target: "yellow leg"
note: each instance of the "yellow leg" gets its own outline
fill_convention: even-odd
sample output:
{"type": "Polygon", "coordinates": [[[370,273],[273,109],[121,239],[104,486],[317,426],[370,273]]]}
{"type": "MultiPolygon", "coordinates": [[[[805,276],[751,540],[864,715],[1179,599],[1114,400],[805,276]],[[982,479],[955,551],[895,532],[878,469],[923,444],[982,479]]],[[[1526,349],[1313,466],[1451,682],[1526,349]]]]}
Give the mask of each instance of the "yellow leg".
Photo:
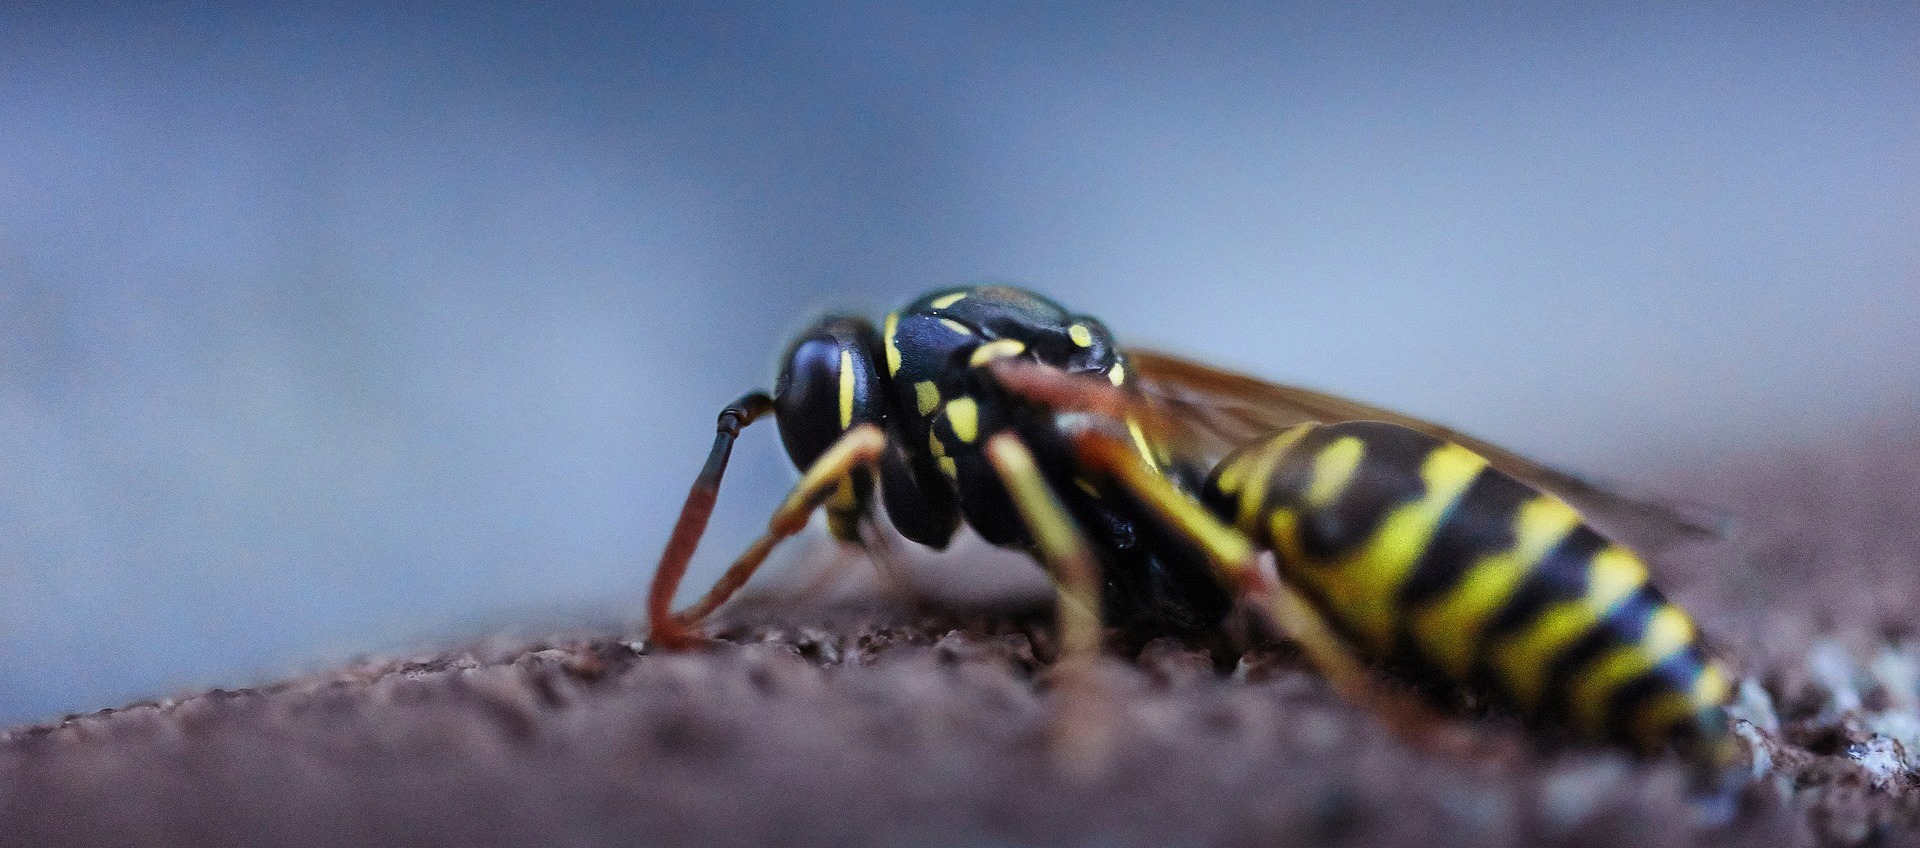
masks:
{"type": "Polygon", "coordinates": [[[661,615],[677,584],[678,575],[664,588],[657,577],[652,596],[660,601],[653,608],[649,641],[667,648],[685,648],[697,641],[691,629],[727,601],[754,573],[779,542],[802,531],[812,513],[831,496],[855,469],[874,466],[885,446],[887,436],[877,425],[863,424],[847,431],[811,465],[770,519],[768,530],[745,551],[697,604],[682,613],[661,615]]]}
{"type": "Polygon", "coordinates": [[[1070,779],[1086,783],[1103,775],[1113,761],[1115,719],[1096,675],[1103,634],[1099,565],[1096,552],[1041,473],[1030,450],[1014,434],[1003,432],[987,440],[985,453],[1004,485],[1055,585],[1061,647],[1055,677],[1061,707],[1054,713],[1049,740],[1057,767],[1070,779]]]}
{"type": "Polygon", "coordinates": [[[1147,467],[1132,446],[1111,436],[1092,431],[1082,431],[1072,436],[1079,461],[1086,467],[1105,474],[1138,499],[1164,523],[1205,552],[1217,578],[1226,586],[1238,588],[1254,576],[1257,552],[1244,535],[1219,521],[1211,512],[1180,491],[1164,476],[1147,467]]]}
{"type": "Polygon", "coordinates": [[[1062,659],[1097,656],[1101,641],[1099,565],[1093,549],[1040,472],[1031,451],[1013,434],[1004,432],[990,438],[985,447],[986,454],[1006,488],[1028,531],[1032,534],[1039,554],[1056,584],[1062,659]]]}

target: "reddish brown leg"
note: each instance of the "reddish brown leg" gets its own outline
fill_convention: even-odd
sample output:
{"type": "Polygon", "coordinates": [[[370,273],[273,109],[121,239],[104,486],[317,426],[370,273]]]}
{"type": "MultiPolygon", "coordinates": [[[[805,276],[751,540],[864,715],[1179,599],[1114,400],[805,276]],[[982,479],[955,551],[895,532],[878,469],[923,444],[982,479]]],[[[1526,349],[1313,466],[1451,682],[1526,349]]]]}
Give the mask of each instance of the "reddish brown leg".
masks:
{"type": "MultiPolygon", "coordinates": [[[[885,446],[886,434],[875,424],[862,424],[847,431],[809,467],[769,522],[768,530],[745,551],[696,605],[679,614],[670,613],[670,603],[693,549],[689,542],[683,557],[672,564],[664,557],[650,597],[650,642],[672,649],[687,648],[698,641],[691,629],[724,603],[752,576],[779,542],[803,530],[811,513],[832,496],[852,471],[874,465],[885,446]],[[661,583],[670,565],[674,568],[667,585],[661,583]]],[[[704,527],[705,514],[699,518],[700,527],[704,527]]]]}
{"type": "Polygon", "coordinates": [[[649,591],[648,608],[651,641],[669,648],[686,648],[692,641],[685,630],[673,623],[670,610],[672,601],[711,516],[734,443],[741,430],[772,409],[771,397],[755,391],[743,396],[725,408],[719,415],[715,440],[706,463],[690,490],[659,563],[649,591]]]}

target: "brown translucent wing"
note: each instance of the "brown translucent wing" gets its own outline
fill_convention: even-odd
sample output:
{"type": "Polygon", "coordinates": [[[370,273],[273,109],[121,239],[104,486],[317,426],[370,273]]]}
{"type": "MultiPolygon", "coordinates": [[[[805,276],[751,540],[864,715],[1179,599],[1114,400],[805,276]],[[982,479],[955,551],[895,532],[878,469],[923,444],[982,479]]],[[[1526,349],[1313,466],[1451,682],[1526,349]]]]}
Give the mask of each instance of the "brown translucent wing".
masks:
{"type": "Polygon", "coordinates": [[[1436,423],[1323,392],[1270,382],[1165,353],[1135,348],[1126,351],[1128,365],[1138,387],[1158,413],[1156,425],[1186,459],[1211,465],[1235,448],[1297,424],[1365,420],[1395,423],[1466,447],[1485,457],[1494,468],[1567,501],[1597,528],[1646,553],[1680,544],[1724,538],[1724,519],[1695,514],[1700,510],[1629,495],[1525,458],[1496,445],[1436,423]]]}

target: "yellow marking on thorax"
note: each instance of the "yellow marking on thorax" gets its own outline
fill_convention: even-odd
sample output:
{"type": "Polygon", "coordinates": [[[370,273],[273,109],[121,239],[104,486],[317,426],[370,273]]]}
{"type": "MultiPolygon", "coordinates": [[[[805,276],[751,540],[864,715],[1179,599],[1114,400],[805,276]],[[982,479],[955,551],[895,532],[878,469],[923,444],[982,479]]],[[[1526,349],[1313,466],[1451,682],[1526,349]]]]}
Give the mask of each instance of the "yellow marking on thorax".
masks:
{"type": "Polygon", "coordinates": [[[885,353],[890,376],[897,375],[901,367],[902,361],[902,355],[898,347],[897,334],[899,316],[897,312],[887,314],[884,325],[884,331],[885,353]]]}
{"type": "Polygon", "coordinates": [[[1533,710],[1539,702],[1552,659],[1582,635],[1592,629],[1606,612],[1647,581],[1646,567],[1637,555],[1621,547],[1611,545],[1594,554],[1587,568],[1589,584],[1585,594],[1577,599],[1552,604],[1541,610],[1529,626],[1502,639],[1490,651],[1490,666],[1515,696],[1523,710],[1533,710]]]}
{"type": "Polygon", "coordinates": [[[946,447],[935,430],[929,429],[929,447],[935,458],[938,466],[951,478],[957,478],[957,462],[947,452],[946,447]]]}
{"type": "Polygon", "coordinates": [[[1349,624],[1374,656],[1386,656],[1393,649],[1399,616],[1396,598],[1401,585],[1432,541],[1432,536],[1447,512],[1487,464],[1485,459],[1467,449],[1450,443],[1435,449],[1422,464],[1421,473],[1426,492],[1420,499],[1391,510],[1368,540],[1356,551],[1336,562],[1299,570],[1304,579],[1317,587],[1336,616],[1349,624]]]}
{"type": "Polygon", "coordinates": [[[1616,647],[1595,661],[1571,680],[1567,697],[1575,727],[1591,735],[1597,735],[1602,728],[1610,700],[1619,689],[1685,649],[1692,642],[1695,632],[1693,624],[1684,612],[1671,605],[1662,605],[1651,614],[1639,641],[1635,644],[1616,647]]]}
{"type": "Polygon", "coordinates": [[[1116,362],[1108,373],[1108,378],[1111,384],[1117,387],[1122,386],[1126,379],[1126,371],[1124,363],[1116,362]]]}
{"type": "Polygon", "coordinates": [[[916,405],[919,413],[924,416],[930,414],[940,403],[940,394],[934,382],[930,381],[919,381],[914,384],[916,395],[916,405]]]}
{"type": "Polygon", "coordinates": [[[1629,726],[1631,737],[1651,747],[1661,741],[1663,736],[1681,721],[1691,718],[1708,709],[1725,704],[1730,696],[1730,686],[1724,671],[1718,663],[1708,662],[1695,679],[1692,689],[1687,692],[1667,692],[1646,700],[1639,707],[1629,726]]]}
{"type": "Polygon", "coordinates": [[[1580,523],[1580,516],[1569,506],[1554,496],[1541,495],[1521,505],[1514,519],[1514,543],[1505,551],[1478,559],[1447,593],[1411,614],[1410,626],[1415,639],[1429,657],[1455,680],[1467,679],[1487,624],[1511,596],[1524,576],[1580,523]]]}
{"type": "Polygon", "coordinates": [[[1026,345],[1017,339],[1003,338],[977,346],[970,356],[968,363],[970,367],[978,367],[995,360],[1019,355],[1026,350],[1026,345]]]}
{"type": "Polygon", "coordinates": [[[1363,442],[1356,436],[1343,436],[1325,447],[1315,456],[1312,478],[1304,497],[1307,505],[1314,508],[1324,508],[1336,500],[1349,484],[1362,459],[1364,452],[1363,442]]]}
{"type": "Polygon", "coordinates": [[[968,292],[962,291],[943,296],[935,299],[930,302],[931,306],[936,309],[945,309],[962,300],[968,296],[968,292]]]}
{"type": "Polygon", "coordinates": [[[1077,347],[1086,348],[1091,346],[1093,341],[1090,329],[1082,324],[1076,323],[1069,326],[1067,331],[1070,339],[1077,347]]]}
{"type": "Polygon", "coordinates": [[[953,331],[961,335],[970,336],[974,333],[968,326],[952,319],[946,318],[940,318],[939,321],[953,331]]]}
{"type": "Polygon", "coordinates": [[[973,443],[978,436],[978,407],[974,398],[962,396],[946,403],[945,410],[947,419],[955,434],[964,443],[973,443]]]}
{"type": "Polygon", "coordinates": [[[851,349],[841,349],[840,354],[839,397],[839,411],[840,423],[843,431],[851,427],[855,395],[855,378],[851,349]]]}

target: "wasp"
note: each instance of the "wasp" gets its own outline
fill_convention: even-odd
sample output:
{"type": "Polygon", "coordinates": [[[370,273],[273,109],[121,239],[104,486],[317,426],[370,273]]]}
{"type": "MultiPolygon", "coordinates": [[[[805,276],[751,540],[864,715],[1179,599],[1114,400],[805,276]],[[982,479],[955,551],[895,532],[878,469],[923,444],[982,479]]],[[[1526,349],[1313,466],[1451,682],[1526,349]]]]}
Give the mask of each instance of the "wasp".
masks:
{"type": "Polygon", "coordinates": [[[1594,527],[1601,516],[1659,542],[1699,530],[1675,513],[1598,487],[1436,424],[1323,393],[1263,381],[1163,353],[1119,347],[1103,323],[1009,285],[934,290],[874,323],[849,314],[821,318],[788,345],[773,394],[749,393],[721,411],[714,443],[662,556],[648,598],[652,643],[672,650],[696,643],[696,627],[743,585],[778,542],[801,531],[819,510],[832,536],[855,545],[878,520],[877,503],[901,537],[944,549],[963,523],[991,543],[1031,553],[1056,585],[1062,656],[1098,653],[1106,626],[1188,633],[1217,626],[1239,602],[1262,611],[1342,693],[1362,700],[1375,667],[1482,692],[1533,720],[1645,752],[1725,746],[1728,677],[1707,652],[1693,620],[1651,584],[1644,558],[1594,527]],[[801,477],[760,536],[697,605],[676,614],[670,605],[713,507],[733,444],[743,428],[770,413],[801,477]]]}

